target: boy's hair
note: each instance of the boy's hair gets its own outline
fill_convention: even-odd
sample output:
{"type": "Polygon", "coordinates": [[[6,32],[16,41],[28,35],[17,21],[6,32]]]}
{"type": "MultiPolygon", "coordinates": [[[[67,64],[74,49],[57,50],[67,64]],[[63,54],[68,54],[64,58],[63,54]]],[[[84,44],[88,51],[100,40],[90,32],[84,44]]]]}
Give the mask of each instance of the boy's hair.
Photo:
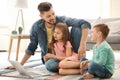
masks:
{"type": "Polygon", "coordinates": [[[49,2],[42,2],[38,5],[38,9],[40,13],[42,13],[46,11],[48,11],[52,8],[52,4],[49,2]]]}
{"type": "Polygon", "coordinates": [[[108,26],[109,25],[103,24],[97,24],[99,25],[95,25],[94,28],[98,29],[97,30],[102,32],[103,36],[102,36],[105,40],[108,35],[110,30],[108,26]]]}

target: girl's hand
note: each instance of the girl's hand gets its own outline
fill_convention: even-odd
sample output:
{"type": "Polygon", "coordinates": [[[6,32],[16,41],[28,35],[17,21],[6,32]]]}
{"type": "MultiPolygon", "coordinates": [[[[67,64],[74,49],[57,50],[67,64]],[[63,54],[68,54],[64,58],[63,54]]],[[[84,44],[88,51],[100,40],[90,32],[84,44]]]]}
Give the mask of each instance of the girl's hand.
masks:
{"type": "Polygon", "coordinates": [[[45,55],[47,58],[55,58],[55,55],[53,54],[49,54],[45,55]]]}
{"type": "Polygon", "coordinates": [[[50,58],[55,58],[55,55],[50,53],[47,53],[44,57],[44,61],[46,61],[50,58]]]}
{"type": "Polygon", "coordinates": [[[48,60],[48,59],[45,55],[43,58],[45,62],[48,60]]]}

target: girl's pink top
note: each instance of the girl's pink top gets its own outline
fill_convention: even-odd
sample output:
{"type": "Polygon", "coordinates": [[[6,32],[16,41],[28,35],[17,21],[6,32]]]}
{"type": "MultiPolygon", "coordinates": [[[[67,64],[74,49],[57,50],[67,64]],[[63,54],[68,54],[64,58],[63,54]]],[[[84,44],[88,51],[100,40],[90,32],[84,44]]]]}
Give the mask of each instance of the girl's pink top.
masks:
{"type": "MultiPolygon", "coordinates": [[[[54,49],[57,56],[65,57],[66,55],[66,51],[65,51],[63,46],[63,42],[61,41],[62,42],[58,42],[54,43],[54,49]]],[[[78,59],[78,55],[76,53],[72,52],[72,56],[71,56],[65,59],[69,60],[72,60],[77,61],[78,59]]],[[[67,47],[72,48],[72,46],[70,42],[71,41],[67,41],[66,46],[64,47],[69,48],[67,47]]]]}

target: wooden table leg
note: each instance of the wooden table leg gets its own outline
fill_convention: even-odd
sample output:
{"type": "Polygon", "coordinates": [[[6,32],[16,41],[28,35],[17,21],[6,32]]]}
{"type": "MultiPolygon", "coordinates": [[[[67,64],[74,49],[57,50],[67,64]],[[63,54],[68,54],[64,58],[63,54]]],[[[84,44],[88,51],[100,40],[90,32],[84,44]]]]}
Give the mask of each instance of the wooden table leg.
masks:
{"type": "Polygon", "coordinates": [[[11,36],[10,41],[10,43],[8,53],[8,59],[10,59],[11,52],[12,44],[13,40],[11,36]]]}
{"type": "Polygon", "coordinates": [[[19,50],[21,37],[19,35],[18,40],[17,46],[16,57],[16,61],[18,61],[19,50]]]}

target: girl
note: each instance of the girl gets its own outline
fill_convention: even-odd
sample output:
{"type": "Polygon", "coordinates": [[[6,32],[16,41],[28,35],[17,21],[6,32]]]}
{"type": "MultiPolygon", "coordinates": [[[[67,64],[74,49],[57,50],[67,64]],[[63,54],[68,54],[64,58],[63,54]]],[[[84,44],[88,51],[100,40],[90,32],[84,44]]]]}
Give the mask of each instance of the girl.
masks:
{"type": "Polygon", "coordinates": [[[99,24],[95,26],[94,26],[92,31],[91,40],[95,42],[96,42],[96,44],[93,48],[93,56],[91,61],[84,61],[80,63],[80,68],[83,69],[83,78],[87,79],[96,77],[103,78],[109,78],[113,75],[114,69],[114,64],[115,64],[113,51],[112,49],[106,41],[107,40],[105,40],[108,35],[109,31],[109,29],[107,25],[103,24],[99,24]],[[87,69],[87,73],[86,71],[87,69]]]}
{"type": "Polygon", "coordinates": [[[50,71],[54,72],[58,72],[59,66],[59,62],[64,59],[67,58],[65,59],[70,60],[77,61],[78,59],[78,55],[76,53],[72,52],[72,46],[70,42],[70,39],[69,30],[66,24],[64,23],[59,23],[57,24],[56,25],[56,26],[54,30],[53,36],[52,40],[53,39],[51,43],[50,44],[52,52],[53,53],[48,53],[44,56],[45,64],[46,68],[50,71]]]}

